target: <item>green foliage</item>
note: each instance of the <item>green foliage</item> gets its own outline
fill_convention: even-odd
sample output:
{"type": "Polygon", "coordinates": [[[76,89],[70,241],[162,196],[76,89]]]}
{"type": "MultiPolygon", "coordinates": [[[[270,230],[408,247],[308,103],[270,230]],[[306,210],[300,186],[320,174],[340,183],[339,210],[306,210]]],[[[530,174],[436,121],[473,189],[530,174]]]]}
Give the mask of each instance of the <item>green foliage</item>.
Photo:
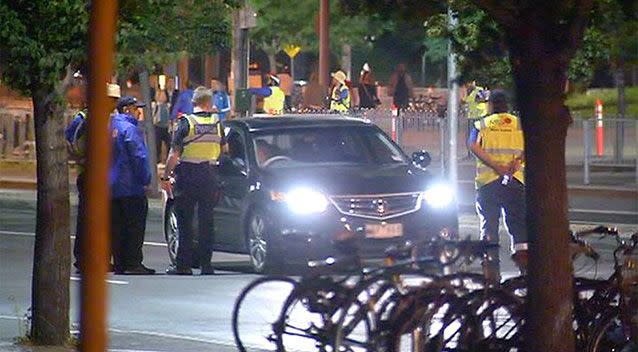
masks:
{"type": "Polygon", "coordinates": [[[231,12],[238,2],[231,0],[120,0],[117,43],[118,51],[118,66],[127,67],[143,65],[150,66],[164,63],[174,60],[184,51],[194,55],[212,53],[230,45],[231,19],[231,12]]]}
{"type": "MultiPolygon", "coordinates": [[[[585,93],[572,93],[567,97],[566,104],[574,117],[589,118],[593,116],[595,103],[597,99],[602,99],[604,106],[604,113],[614,115],[618,113],[618,90],[614,88],[608,89],[593,89],[589,90],[585,93]]],[[[626,118],[638,118],[638,87],[628,87],[625,91],[626,113],[626,118]]]]}
{"type": "MultiPolygon", "coordinates": [[[[257,14],[257,26],[251,32],[251,39],[263,50],[268,54],[275,54],[282,50],[284,45],[292,44],[301,46],[304,52],[318,52],[319,40],[317,31],[318,27],[318,1],[314,0],[250,0],[251,5],[257,14]]],[[[364,44],[371,38],[377,36],[392,24],[382,18],[377,14],[349,14],[344,11],[337,0],[332,0],[330,6],[331,15],[330,22],[330,34],[332,50],[336,52],[340,51],[343,44],[358,45],[364,44]]]]}
{"type": "Polygon", "coordinates": [[[65,75],[67,66],[71,64],[79,65],[85,55],[86,45],[86,31],[88,20],[86,5],[85,1],[77,0],[60,0],[56,1],[40,0],[2,0],[0,5],[0,62],[3,68],[2,82],[26,95],[31,95],[33,89],[47,89],[52,91],[65,75]]]}

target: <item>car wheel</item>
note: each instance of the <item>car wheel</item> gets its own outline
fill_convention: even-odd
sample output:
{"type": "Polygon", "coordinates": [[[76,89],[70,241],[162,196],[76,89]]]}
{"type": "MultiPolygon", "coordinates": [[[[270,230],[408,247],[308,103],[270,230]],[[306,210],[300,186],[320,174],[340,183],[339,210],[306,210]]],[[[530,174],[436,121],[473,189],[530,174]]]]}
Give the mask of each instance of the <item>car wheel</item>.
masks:
{"type": "Polygon", "coordinates": [[[248,222],[247,231],[247,243],[251,266],[256,273],[272,273],[279,269],[279,264],[276,245],[272,240],[272,226],[269,225],[266,217],[263,212],[257,210],[252,212],[248,222]]]}
{"type": "Polygon", "coordinates": [[[174,205],[171,201],[166,207],[164,219],[164,232],[169,256],[169,260],[172,265],[175,265],[176,261],[178,245],[178,241],[179,237],[178,235],[177,220],[176,215],[174,209],[174,205]]]}

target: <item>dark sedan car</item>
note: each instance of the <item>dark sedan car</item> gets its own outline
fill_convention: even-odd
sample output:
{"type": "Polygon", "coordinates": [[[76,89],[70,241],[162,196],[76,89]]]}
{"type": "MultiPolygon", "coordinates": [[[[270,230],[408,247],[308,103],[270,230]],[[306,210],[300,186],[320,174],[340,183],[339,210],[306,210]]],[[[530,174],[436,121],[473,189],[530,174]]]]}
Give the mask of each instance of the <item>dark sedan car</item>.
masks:
{"type": "MultiPolygon", "coordinates": [[[[354,247],[341,245],[355,238],[360,257],[379,258],[388,246],[409,240],[416,241],[438,236],[455,236],[458,226],[453,189],[424,170],[431,159],[426,152],[415,153],[410,159],[379,127],[358,119],[317,116],[291,117],[239,119],[225,123],[229,152],[222,159],[220,170],[223,194],[215,212],[215,250],[249,254],[252,266],[258,273],[278,268],[287,263],[303,263],[309,260],[344,255],[354,247]]],[[[167,198],[165,210],[165,233],[171,261],[174,261],[178,243],[172,201],[167,198]]]]}

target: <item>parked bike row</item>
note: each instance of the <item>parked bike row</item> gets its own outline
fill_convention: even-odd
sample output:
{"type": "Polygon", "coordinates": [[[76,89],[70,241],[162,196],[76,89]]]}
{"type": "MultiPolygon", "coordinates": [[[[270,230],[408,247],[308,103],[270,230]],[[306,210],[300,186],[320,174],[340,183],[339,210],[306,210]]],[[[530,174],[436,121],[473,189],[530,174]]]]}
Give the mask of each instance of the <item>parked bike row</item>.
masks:
{"type": "MultiPolygon", "coordinates": [[[[256,279],[242,291],[236,302],[233,313],[233,331],[239,351],[246,351],[248,347],[269,345],[271,350],[282,351],[497,351],[527,351],[523,329],[526,317],[526,278],[523,274],[498,283],[491,279],[478,263],[484,266],[495,244],[469,240],[453,241],[439,239],[421,243],[408,243],[388,248],[382,265],[364,268],[356,257],[327,259],[308,263],[308,271],[298,279],[285,276],[267,276],[256,279]],[[255,308],[254,301],[267,295],[272,301],[281,291],[289,293],[279,303],[255,308]]],[[[572,241],[572,257],[585,256],[596,262],[601,256],[584,238],[593,235],[615,239],[613,273],[606,279],[574,277],[574,331],[577,351],[635,351],[638,334],[636,317],[638,310],[638,232],[628,238],[620,236],[616,228],[601,227],[570,234],[572,241]]]]}

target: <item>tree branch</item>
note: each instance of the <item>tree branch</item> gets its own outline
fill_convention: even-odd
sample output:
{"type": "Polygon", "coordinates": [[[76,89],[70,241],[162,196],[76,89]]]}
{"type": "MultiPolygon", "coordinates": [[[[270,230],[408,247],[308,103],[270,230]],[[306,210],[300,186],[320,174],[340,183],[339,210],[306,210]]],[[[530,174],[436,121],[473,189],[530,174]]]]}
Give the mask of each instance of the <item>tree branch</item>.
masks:
{"type": "Polygon", "coordinates": [[[568,40],[570,41],[569,45],[572,52],[576,50],[580,44],[584,35],[585,29],[589,21],[591,11],[593,7],[593,0],[576,0],[573,6],[572,17],[568,25],[567,30],[569,34],[568,40]]]}
{"type": "Polygon", "coordinates": [[[502,26],[506,29],[513,29],[517,21],[517,15],[518,11],[517,6],[513,5],[510,1],[496,0],[472,0],[474,4],[490,15],[496,21],[502,26]]]}

